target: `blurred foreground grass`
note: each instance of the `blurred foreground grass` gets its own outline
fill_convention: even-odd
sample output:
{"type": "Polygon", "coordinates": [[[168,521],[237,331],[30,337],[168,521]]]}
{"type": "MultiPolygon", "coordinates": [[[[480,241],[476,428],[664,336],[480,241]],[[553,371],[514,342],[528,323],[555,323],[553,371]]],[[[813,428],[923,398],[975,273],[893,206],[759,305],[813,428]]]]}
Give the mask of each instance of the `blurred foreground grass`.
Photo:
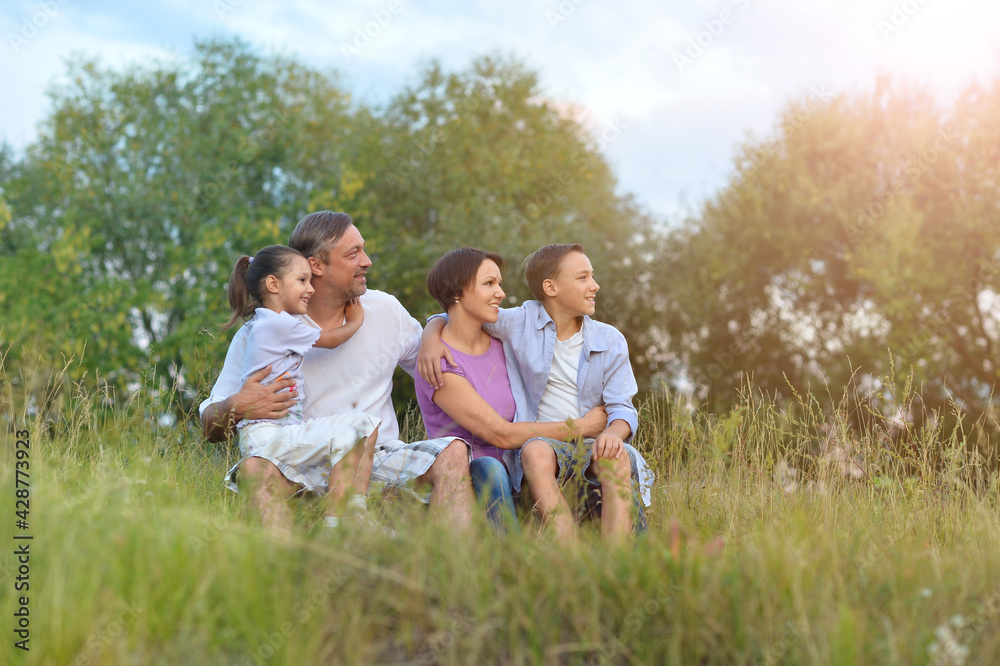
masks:
{"type": "Polygon", "coordinates": [[[466,535],[430,523],[421,505],[375,506],[396,526],[396,538],[353,527],[331,538],[316,526],[318,507],[300,501],[294,537],[282,541],[261,528],[246,503],[223,489],[221,480],[234,455],[229,447],[204,444],[194,429],[159,424],[154,403],[137,396],[127,407],[107,410],[102,399],[79,391],[56,420],[33,416],[8,395],[0,485],[8,507],[0,529],[5,554],[0,575],[4,637],[0,658],[2,664],[593,663],[755,664],[1000,664],[1000,534],[997,475],[978,473],[982,465],[957,436],[914,434],[907,446],[891,451],[875,434],[857,435],[833,420],[825,430],[862,470],[852,476],[822,442],[823,418],[804,401],[785,411],[750,393],[725,417],[700,416],[675,399],[650,400],[643,408],[639,445],[658,474],[648,534],[622,549],[607,548],[592,527],[585,528],[582,548],[570,549],[529,528],[523,537],[498,539],[482,524],[466,535]],[[16,428],[30,430],[30,652],[15,649],[16,580],[14,474],[16,428]]]}

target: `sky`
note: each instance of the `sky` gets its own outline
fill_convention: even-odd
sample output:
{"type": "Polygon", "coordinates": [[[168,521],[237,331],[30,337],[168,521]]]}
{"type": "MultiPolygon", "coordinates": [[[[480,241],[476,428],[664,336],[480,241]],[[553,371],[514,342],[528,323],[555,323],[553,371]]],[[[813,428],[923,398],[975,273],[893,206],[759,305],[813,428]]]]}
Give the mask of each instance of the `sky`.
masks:
{"type": "Polygon", "coordinates": [[[415,80],[420,68],[434,58],[451,70],[465,69],[477,56],[498,52],[517,57],[539,74],[543,95],[582,108],[619,180],[619,193],[633,195],[640,205],[669,224],[691,215],[728,180],[737,146],[751,137],[761,139],[773,135],[782,109],[846,91],[864,91],[880,74],[931,87],[943,100],[968,83],[1000,80],[1000,2],[993,0],[517,0],[470,2],[383,0],[352,2],[232,0],[149,0],[145,3],[71,0],[7,0],[0,9],[0,139],[20,150],[36,139],[38,124],[51,110],[47,93],[66,74],[68,62],[89,56],[112,68],[186,55],[198,39],[240,37],[262,53],[288,55],[320,71],[334,73],[357,102],[378,105],[415,80]]]}

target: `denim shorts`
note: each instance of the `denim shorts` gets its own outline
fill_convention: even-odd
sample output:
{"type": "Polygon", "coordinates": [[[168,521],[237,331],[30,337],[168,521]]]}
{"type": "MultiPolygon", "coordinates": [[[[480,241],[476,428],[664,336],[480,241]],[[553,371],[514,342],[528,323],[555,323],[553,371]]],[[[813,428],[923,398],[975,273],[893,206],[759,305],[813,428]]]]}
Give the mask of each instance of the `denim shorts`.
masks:
{"type": "MultiPolygon", "coordinates": [[[[565,485],[571,478],[578,477],[582,478],[590,485],[600,486],[600,482],[592,474],[586,474],[591,464],[592,450],[595,439],[586,438],[579,442],[575,441],[563,441],[555,439],[538,437],[532,439],[539,439],[549,444],[555,453],[557,461],[558,470],[557,479],[560,485],[565,485]]],[[[638,474],[636,461],[631,452],[626,448],[630,461],[632,480],[636,480],[638,474]]]]}
{"type": "MultiPolygon", "coordinates": [[[[601,484],[592,473],[587,473],[591,464],[592,448],[595,440],[587,437],[581,441],[564,441],[548,438],[536,437],[531,440],[542,440],[549,444],[555,453],[557,462],[557,481],[564,489],[576,483],[578,492],[576,498],[578,518],[592,518],[600,515],[601,505],[601,484]],[[585,483],[580,483],[577,479],[582,479],[585,483]]],[[[648,530],[643,504],[638,491],[638,472],[636,459],[630,448],[626,448],[630,461],[634,501],[634,531],[641,532],[648,530]]],[[[567,499],[572,503],[572,499],[567,495],[567,499]]]]}

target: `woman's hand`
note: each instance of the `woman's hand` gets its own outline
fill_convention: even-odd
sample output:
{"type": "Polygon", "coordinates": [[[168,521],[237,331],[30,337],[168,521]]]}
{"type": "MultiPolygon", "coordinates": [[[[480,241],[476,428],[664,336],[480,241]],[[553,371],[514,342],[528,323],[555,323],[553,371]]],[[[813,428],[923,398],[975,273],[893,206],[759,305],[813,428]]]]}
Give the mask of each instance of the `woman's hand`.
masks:
{"type": "Polygon", "coordinates": [[[575,423],[580,430],[579,434],[585,437],[595,438],[603,432],[607,426],[607,414],[604,406],[600,405],[590,410],[581,418],[576,420],[575,423]]]}

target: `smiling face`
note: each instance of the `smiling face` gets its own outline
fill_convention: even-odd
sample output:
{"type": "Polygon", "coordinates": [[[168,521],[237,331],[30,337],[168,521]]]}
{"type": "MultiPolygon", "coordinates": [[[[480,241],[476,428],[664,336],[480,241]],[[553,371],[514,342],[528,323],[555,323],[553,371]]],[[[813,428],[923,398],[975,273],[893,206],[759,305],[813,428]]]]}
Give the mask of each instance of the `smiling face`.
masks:
{"type": "Polygon", "coordinates": [[[471,319],[483,323],[492,323],[498,320],[500,305],[505,297],[505,293],[501,287],[502,277],[500,269],[492,259],[484,259],[480,265],[472,283],[465,288],[459,301],[454,307],[460,310],[471,319]]]}
{"type": "Polygon", "coordinates": [[[594,315],[596,308],[596,295],[600,288],[595,279],[592,265],[588,257],[583,253],[574,251],[567,253],[560,263],[558,272],[555,276],[544,281],[543,286],[550,303],[568,314],[575,316],[594,315]]]}
{"type": "Polygon", "coordinates": [[[309,262],[302,256],[292,256],[287,269],[280,277],[269,275],[265,278],[265,291],[263,298],[265,306],[277,312],[287,312],[291,314],[305,314],[310,297],[315,292],[311,284],[312,272],[309,262]]]}
{"type": "Polygon", "coordinates": [[[366,292],[366,273],[372,262],[364,250],[365,241],[357,228],[351,224],[333,247],[328,250],[326,263],[322,263],[323,274],[331,286],[334,297],[344,302],[360,296],[366,292]]]}

